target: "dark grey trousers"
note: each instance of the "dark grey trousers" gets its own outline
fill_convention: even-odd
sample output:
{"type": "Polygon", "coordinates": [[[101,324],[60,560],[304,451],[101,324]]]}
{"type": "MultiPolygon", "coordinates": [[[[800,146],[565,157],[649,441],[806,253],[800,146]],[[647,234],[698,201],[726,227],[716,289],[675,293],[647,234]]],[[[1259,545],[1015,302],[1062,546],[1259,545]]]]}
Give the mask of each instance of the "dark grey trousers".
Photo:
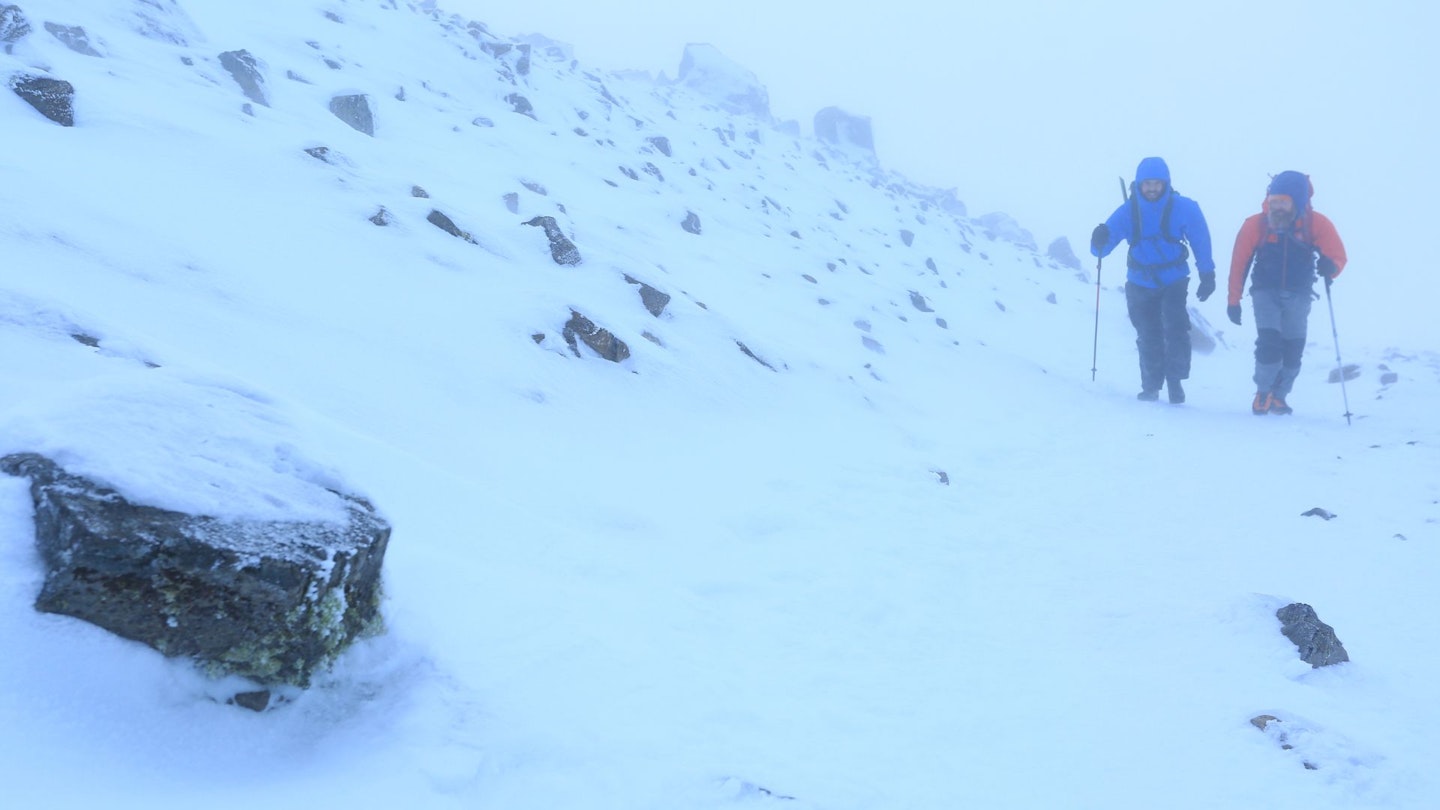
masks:
{"type": "Polygon", "coordinates": [[[1254,379],[1258,392],[1269,392],[1283,398],[1289,394],[1301,368],[1301,360],[1307,337],[1307,324],[1313,298],[1310,290],[1285,290],[1251,289],[1251,297],[1257,331],[1254,379]]]}
{"type": "Polygon", "coordinates": [[[1136,332],[1142,388],[1147,391],[1158,391],[1166,380],[1188,380],[1191,363],[1190,325],[1187,308],[1189,278],[1185,277],[1165,287],[1149,288],[1127,281],[1126,292],[1128,314],[1136,332]]]}

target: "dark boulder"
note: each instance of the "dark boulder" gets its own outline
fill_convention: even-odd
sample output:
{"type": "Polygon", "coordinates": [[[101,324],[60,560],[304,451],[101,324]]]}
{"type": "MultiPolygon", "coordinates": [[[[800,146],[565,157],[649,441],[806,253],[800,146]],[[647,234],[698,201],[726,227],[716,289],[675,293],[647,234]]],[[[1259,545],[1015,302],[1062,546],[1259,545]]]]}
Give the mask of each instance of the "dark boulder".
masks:
{"type": "Polygon", "coordinates": [[[25,73],[21,73],[11,77],[9,85],[15,93],[47,118],[65,127],[74,126],[74,88],[69,82],[49,77],[25,73]]]}
{"type": "Polygon", "coordinates": [[[285,685],[305,687],[362,633],[378,629],[381,569],[391,530],[370,504],[354,496],[340,495],[347,517],[343,523],[223,520],[132,503],[117,492],[63,470],[46,457],[26,453],[0,458],[0,471],[29,478],[35,509],[36,543],[47,573],[35,606],[38,610],[76,617],[153,648],[167,656],[193,659],[214,676],[237,674],[267,687],[285,685]]]}
{"type": "Polygon", "coordinates": [[[1282,625],[1282,633],[1297,646],[1301,659],[1310,664],[1315,668],[1349,661],[1348,655],[1332,627],[1319,620],[1312,606],[1301,603],[1294,603],[1279,609],[1276,615],[1282,625]]]}

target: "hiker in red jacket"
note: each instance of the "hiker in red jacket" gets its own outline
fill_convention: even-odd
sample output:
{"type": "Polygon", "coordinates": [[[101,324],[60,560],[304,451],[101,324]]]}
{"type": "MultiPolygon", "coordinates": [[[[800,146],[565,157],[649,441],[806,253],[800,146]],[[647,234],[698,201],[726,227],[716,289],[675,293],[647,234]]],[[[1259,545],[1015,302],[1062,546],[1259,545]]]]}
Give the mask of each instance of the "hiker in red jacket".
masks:
{"type": "Polygon", "coordinates": [[[1229,279],[1227,315],[1236,326],[1242,323],[1241,299],[1248,273],[1256,330],[1254,382],[1257,390],[1251,407],[1255,415],[1293,413],[1286,400],[1300,370],[1315,279],[1324,278],[1327,290],[1348,262],[1344,247],[1332,221],[1310,207],[1313,187],[1308,176],[1296,171],[1285,171],[1272,178],[1260,213],[1246,219],[1236,237],[1229,279]]]}

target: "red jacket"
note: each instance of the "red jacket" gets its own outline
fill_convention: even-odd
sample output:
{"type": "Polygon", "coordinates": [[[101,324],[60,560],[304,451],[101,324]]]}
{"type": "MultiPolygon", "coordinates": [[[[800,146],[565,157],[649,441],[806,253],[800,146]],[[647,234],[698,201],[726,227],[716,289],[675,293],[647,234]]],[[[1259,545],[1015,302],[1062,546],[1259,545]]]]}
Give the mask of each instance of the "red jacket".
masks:
{"type": "Polygon", "coordinates": [[[1228,289],[1228,305],[1238,305],[1243,295],[1245,282],[1253,264],[1252,289],[1309,289],[1315,279],[1315,251],[1336,265],[1335,277],[1343,270],[1347,262],[1344,246],[1332,222],[1322,214],[1307,208],[1285,232],[1272,232],[1268,226],[1268,200],[1262,206],[1262,212],[1246,219],[1238,233],[1233,251],[1228,289]]]}

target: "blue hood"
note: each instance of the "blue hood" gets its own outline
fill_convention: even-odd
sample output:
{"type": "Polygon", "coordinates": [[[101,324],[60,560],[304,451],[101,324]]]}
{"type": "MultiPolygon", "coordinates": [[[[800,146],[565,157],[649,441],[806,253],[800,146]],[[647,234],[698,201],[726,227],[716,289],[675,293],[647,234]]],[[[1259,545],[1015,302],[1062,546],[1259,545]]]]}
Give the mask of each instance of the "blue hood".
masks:
{"type": "Polygon", "coordinates": [[[1171,178],[1168,166],[1162,158],[1156,157],[1147,157],[1140,162],[1137,168],[1132,191],[1137,191],[1142,181],[1156,179],[1164,181],[1167,193],[1170,189],[1171,178]]]}

